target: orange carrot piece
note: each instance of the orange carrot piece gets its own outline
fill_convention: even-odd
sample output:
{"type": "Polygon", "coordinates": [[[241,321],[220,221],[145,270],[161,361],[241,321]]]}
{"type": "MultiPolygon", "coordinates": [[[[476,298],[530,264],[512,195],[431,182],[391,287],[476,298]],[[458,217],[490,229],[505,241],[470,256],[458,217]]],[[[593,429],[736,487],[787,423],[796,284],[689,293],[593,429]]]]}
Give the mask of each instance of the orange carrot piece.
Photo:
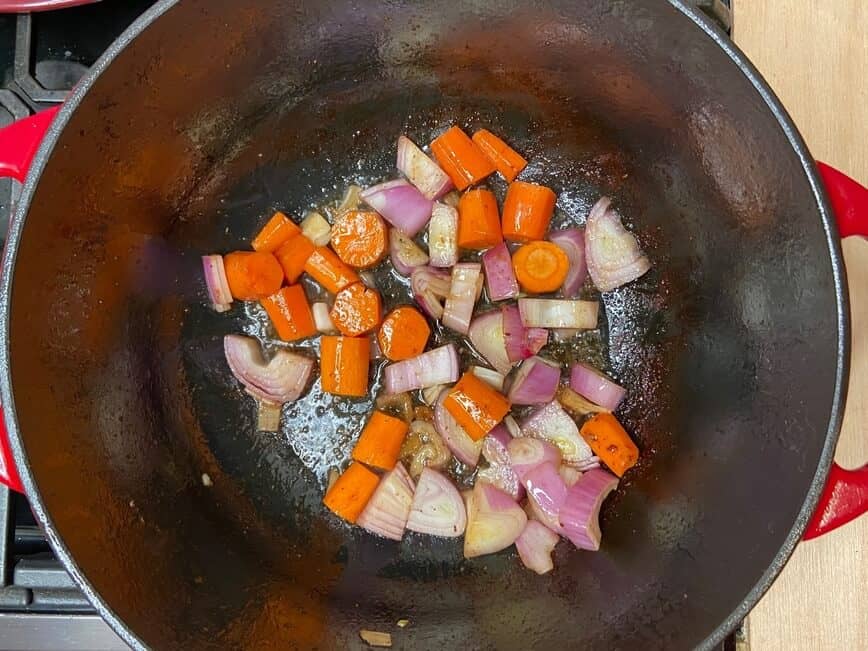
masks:
{"type": "Polygon", "coordinates": [[[318,331],[314,322],[312,312],[302,285],[297,284],[284,287],[272,296],[262,299],[261,303],[266,311],[280,338],[285,341],[293,341],[315,335],[318,331]]]}
{"type": "Polygon", "coordinates": [[[565,252],[555,244],[545,241],[535,241],[521,246],[513,255],[512,262],[516,277],[523,290],[529,293],[540,293],[553,292],[560,288],[566,278],[569,268],[569,260],[565,252]]]}
{"type": "Polygon", "coordinates": [[[360,280],[355,272],[341,261],[335,253],[328,247],[317,247],[305,263],[304,270],[329,292],[336,294],[346,287],[360,280]]]}
{"type": "Polygon", "coordinates": [[[548,187],[520,181],[514,181],[509,185],[503,207],[502,220],[503,237],[510,241],[524,242],[543,239],[549,226],[554,210],[556,198],[555,193],[548,187]]]}
{"type": "Polygon", "coordinates": [[[352,452],[352,459],[383,470],[391,470],[398,460],[401,448],[409,427],[406,421],[391,416],[379,411],[374,411],[364,428],[352,452]]]}
{"type": "Polygon", "coordinates": [[[282,284],[284,275],[280,265],[276,259],[271,253],[239,251],[227,254],[223,259],[225,271],[231,294],[235,298],[241,300],[257,300],[271,295],[277,292],[282,284]]]}
{"type": "Polygon", "coordinates": [[[327,492],[323,500],[324,505],[336,515],[350,523],[355,523],[379,484],[379,478],[377,474],[360,463],[354,462],[339,476],[333,485],[327,492]]]}
{"type": "Polygon", "coordinates": [[[457,238],[459,247],[478,250],[490,248],[499,244],[503,241],[500,220],[496,198],[491,191],[484,189],[475,189],[465,192],[460,198],[458,206],[459,217],[458,234],[457,238]]]}
{"type": "Polygon", "coordinates": [[[298,233],[287,240],[273,253],[283,269],[287,281],[291,284],[296,282],[304,270],[304,266],[309,258],[314,253],[315,247],[307,237],[300,233],[298,233]]]}
{"type": "Polygon", "coordinates": [[[508,182],[512,182],[515,178],[527,165],[527,161],[501,139],[486,129],[481,129],[473,133],[472,140],[493,164],[508,182]]]}
{"type": "Polygon", "coordinates": [[[478,182],[496,171],[492,163],[472,140],[457,126],[453,126],[443,134],[434,140],[431,145],[431,150],[440,166],[451,179],[458,190],[463,190],[469,186],[478,182]]]}
{"type": "Polygon", "coordinates": [[[386,316],[379,329],[377,339],[381,352],[391,361],[399,361],[412,358],[424,352],[431,331],[426,319],[415,307],[404,306],[395,309],[386,316]]]}
{"type": "Polygon", "coordinates": [[[619,422],[611,413],[603,412],[596,414],[585,422],[580,431],[582,436],[591,448],[595,455],[617,476],[622,477],[626,471],[636,464],[639,454],[638,448],[619,422]]]}
{"type": "Polygon", "coordinates": [[[473,441],[478,441],[494,428],[505,416],[509,412],[510,402],[501,394],[471,372],[466,372],[448,393],[443,405],[470,437],[473,441]]]}
{"type": "Polygon", "coordinates": [[[367,395],[371,344],[368,337],[322,336],[320,342],[321,382],[323,390],[329,393],[337,395],[361,397],[367,395]]]}
{"type": "Polygon", "coordinates": [[[375,290],[367,287],[360,282],[348,286],[337,293],[330,314],[332,322],[342,334],[353,337],[368,333],[380,324],[382,314],[380,294],[375,290]]]}
{"type": "Polygon", "coordinates": [[[268,252],[274,252],[284,243],[292,237],[302,232],[299,227],[282,213],[283,212],[277,211],[252,241],[252,248],[257,251],[268,252]]]}
{"type": "Polygon", "coordinates": [[[336,219],[332,227],[330,244],[341,260],[352,267],[359,268],[366,268],[373,267],[381,261],[386,253],[388,237],[387,227],[378,213],[371,211],[350,210],[340,214],[336,219]]]}

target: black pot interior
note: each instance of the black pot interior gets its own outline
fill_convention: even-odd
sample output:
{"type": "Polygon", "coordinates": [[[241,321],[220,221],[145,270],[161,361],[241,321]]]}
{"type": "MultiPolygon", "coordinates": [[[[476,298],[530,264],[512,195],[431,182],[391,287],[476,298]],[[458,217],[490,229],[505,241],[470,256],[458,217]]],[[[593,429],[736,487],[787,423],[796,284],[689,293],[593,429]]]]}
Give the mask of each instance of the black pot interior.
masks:
{"type": "Polygon", "coordinates": [[[357,644],[359,628],[392,631],[401,648],[681,648],[701,643],[728,617],[767,570],[792,527],[817,467],[830,419],[837,366],[836,297],[830,256],[814,196],[795,152],[762,98],[720,47],[674,7],[658,1],[387,3],[183,0],[126,47],[95,82],[61,134],[33,196],[15,260],[10,321],[12,392],[37,507],[100,600],[142,643],[157,648],[340,648],[357,644]],[[655,264],[652,274],[603,298],[602,361],[629,389],[622,419],[641,445],[642,462],[604,507],[604,548],[597,554],[557,547],[554,572],[541,578],[522,568],[513,550],[465,562],[459,542],[409,535],[398,545],[341,525],[320,504],[324,471],[370,404],[322,398],[317,381],[310,396],[285,411],[285,428],[278,436],[255,432],[253,405],[232,380],[222,358],[222,335],[243,330],[271,336],[249,308],[217,316],[207,305],[198,256],[243,247],[274,208],[294,216],[339,194],[348,180],[366,183],[393,175],[394,140],[402,131],[423,143],[451,123],[500,132],[532,161],[525,178],[550,184],[558,194],[558,223],[582,223],[596,197],[611,194],[655,264]]]}

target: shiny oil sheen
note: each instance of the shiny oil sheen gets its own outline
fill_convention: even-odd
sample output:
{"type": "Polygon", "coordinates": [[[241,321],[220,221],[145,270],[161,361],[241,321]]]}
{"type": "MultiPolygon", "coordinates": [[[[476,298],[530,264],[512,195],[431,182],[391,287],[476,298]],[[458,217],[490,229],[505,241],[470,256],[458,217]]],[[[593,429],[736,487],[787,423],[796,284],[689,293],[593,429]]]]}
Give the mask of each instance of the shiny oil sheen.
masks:
{"type": "MultiPolygon", "coordinates": [[[[839,260],[830,245],[797,135],[750,70],[675,5],[657,0],[562,2],[287,2],[280,0],[164,0],[117,43],[72,96],[51,153],[36,158],[41,177],[26,188],[7,254],[11,392],[22,471],[34,507],[59,552],[104,616],[137,648],[344,648],[357,644],[359,628],[392,632],[397,647],[414,649],[679,648],[717,643],[761,593],[791,550],[837,427],[841,371],[839,260]],[[336,523],[321,506],[323,472],[340,458],[371,407],[369,400],[331,399],[314,387],[303,399],[285,408],[279,434],[256,433],[254,408],[225,368],[221,342],[227,332],[246,332],[276,347],[263,311],[249,304],[221,316],[208,309],[199,255],[242,248],[276,208],[296,218],[338,196],[350,181],[365,186],[394,174],[395,138],[402,132],[423,144],[453,123],[499,133],[531,162],[522,179],[551,186],[558,195],[554,227],[580,224],[600,194],[611,195],[655,266],[638,282],[602,296],[601,328],[557,349],[562,360],[580,359],[611,370],[629,391],[619,414],[642,450],[641,461],[604,506],[600,553],[577,552],[563,541],[555,551],[555,571],[543,577],[525,570],[511,551],[464,561],[460,542],[410,534],[399,544],[336,523]]],[[[391,300],[403,295],[407,283],[393,276],[381,285],[391,300]]]]}

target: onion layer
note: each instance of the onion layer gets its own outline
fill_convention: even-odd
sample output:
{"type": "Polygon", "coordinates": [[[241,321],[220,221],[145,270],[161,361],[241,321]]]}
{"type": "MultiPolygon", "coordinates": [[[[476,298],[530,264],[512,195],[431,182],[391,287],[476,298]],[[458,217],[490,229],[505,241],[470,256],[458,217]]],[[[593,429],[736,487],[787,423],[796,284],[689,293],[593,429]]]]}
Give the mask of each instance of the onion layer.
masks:
{"type": "Polygon", "coordinates": [[[395,270],[400,274],[404,276],[410,276],[416,268],[426,266],[429,261],[429,256],[409,237],[397,229],[393,228],[389,232],[390,254],[390,259],[395,270]]]}
{"type": "Polygon", "coordinates": [[[560,366],[554,362],[534,356],[523,361],[512,379],[507,396],[511,403],[519,405],[528,405],[543,404],[553,401],[560,382],[560,366]]]}
{"type": "Polygon", "coordinates": [[[554,444],[544,440],[525,437],[511,439],[507,447],[511,465],[518,479],[523,483],[525,476],[536,467],[543,464],[550,463],[557,465],[561,463],[561,452],[554,444]]]}
{"type": "Polygon", "coordinates": [[[439,320],[443,314],[443,300],[448,296],[451,285],[451,277],[447,272],[424,266],[413,269],[411,280],[411,287],[416,301],[425,312],[435,320],[439,320]]]}
{"type": "Polygon", "coordinates": [[[224,350],[227,362],[233,374],[245,387],[250,394],[262,400],[278,404],[294,401],[299,398],[308,383],[314,364],[313,360],[304,356],[284,350],[279,350],[269,362],[265,361],[259,344],[255,339],[239,335],[226,335],[224,339],[224,350]]]}
{"type": "Polygon", "coordinates": [[[525,436],[541,439],[551,442],[559,448],[565,463],[576,465],[593,456],[591,449],[579,433],[577,425],[558,402],[554,401],[534,411],[531,415],[522,425],[522,431],[525,436]]]}
{"type": "Polygon", "coordinates": [[[329,242],[331,238],[331,227],[327,220],[319,213],[315,212],[311,212],[300,222],[300,227],[303,235],[309,239],[315,246],[326,246],[329,242]]]}
{"type": "Polygon", "coordinates": [[[226,275],[222,256],[217,255],[202,256],[203,269],[209,298],[215,311],[220,312],[224,312],[230,309],[233,298],[228,283],[226,275]]]}
{"type": "Polygon", "coordinates": [[[444,401],[448,394],[448,390],[443,390],[436,403],[434,411],[434,426],[454,456],[463,463],[471,467],[477,467],[482,446],[482,440],[474,442],[443,405],[444,401]]]}
{"type": "Polygon", "coordinates": [[[422,195],[419,190],[404,179],[400,179],[383,183],[364,190],[360,195],[363,201],[376,211],[393,226],[412,238],[424,228],[431,216],[433,202],[422,195]]]}
{"type": "Polygon", "coordinates": [[[638,278],[647,272],[652,265],[639,246],[635,236],[624,228],[620,217],[611,205],[611,200],[607,197],[602,197],[592,208],[587,219],[585,237],[585,247],[588,271],[596,287],[602,292],[609,291],[638,278]]]}
{"type": "Polygon", "coordinates": [[[529,520],[520,536],[516,540],[515,544],[520,557],[525,567],[541,575],[553,570],[552,553],[560,538],[557,534],[538,521],[529,520]]]}
{"type": "Polygon", "coordinates": [[[428,245],[431,267],[450,267],[458,263],[458,213],[456,209],[447,205],[435,202],[428,228],[428,245]]]}
{"type": "Polygon", "coordinates": [[[587,274],[587,267],[585,257],[585,240],[583,231],[577,228],[568,228],[551,234],[549,239],[564,251],[569,261],[569,270],[561,289],[562,294],[567,298],[572,298],[578,296],[580,290],[585,281],[587,274]]]}
{"type": "Polygon", "coordinates": [[[610,411],[614,411],[622,401],[626,392],[623,388],[595,369],[582,363],[577,363],[572,367],[570,385],[572,390],[596,404],[601,406],[610,411]]]}
{"type": "Polygon", "coordinates": [[[416,488],[407,523],[407,529],[421,533],[444,537],[458,537],[464,533],[467,523],[467,515],[462,497],[450,480],[440,473],[430,468],[425,468],[421,473],[416,488]]]}
{"type": "Polygon", "coordinates": [[[554,328],[587,329],[595,329],[597,325],[599,305],[596,301],[550,299],[539,299],[521,298],[518,302],[522,323],[527,327],[554,328]]]}
{"type": "Polygon", "coordinates": [[[471,319],[475,305],[481,291],[483,281],[480,263],[461,263],[453,266],[450,290],[445,302],[442,318],[443,325],[464,335],[468,334],[471,319]]]}
{"type": "Polygon", "coordinates": [[[453,344],[448,344],[443,346],[433,349],[407,360],[396,362],[385,367],[384,374],[384,382],[386,393],[398,393],[420,389],[440,384],[447,384],[457,381],[459,373],[459,365],[456,351],[453,344]]]}
{"type": "Polygon", "coordinates": [[[520,506],[506,493],[483,481],[477,481],[468,500],[468,510],[467,525],[464,542],[464,557],[469,558],[497,552],[513,544],[523,530],[527,522],[527,516],[520,506]]]}
{"type": "Polygon", "coordinates": [[[477,377],[485,382],[490,386],[500,392],[503,392],[505,376],[497,371],[479,366],[471,366],[469,370],[477,377]]]}
{"type": "Polygon", "coordinates": [[[332,321],[330,315],[330,311],[328,305],[323,302],[317,302],[311,306],[314,322],[318,331],[323,334],[335,334],[338,332],[336,327],[332,321]]]}
{"type": "Polygon", "coordinates": [[[372,496],[357,520],[357,524],[373,534],[394,540],[401,540],[409,515],[414,493],[414,485],[412,479],[402,464],[398,462],[394,468],[383,476],[372,496]]]}
{"type": "Polygon", "coordinates": [[[510,254],[505,242],[502,243],[486,251],[482,256],[482,262],[484,266],[486,284],[489,300],[498,301],[516,297],[519,293],[519,288],[512,264],[510,254]]]}
{"type": "Polygon", "coordinates": [[[476,350],[494,369],[505,375],[509,373],[512,367],[512,363],[508,358],[503,328],[503,314],[499,309],[478,315],[473,319],[468,332],[470,341],[476,350]]]}
{"type": "Polygon", "coordinates": [[[545,523],[553,523],[558,522],[559,514],[568,494],[568,489],[558,471],[558,465],[549,462],[538,465],[526,473],[522,481],[526,489],[529,501],[533,502],[535,512],[541,516],[541,521],[545,523]]]}
{"type": "Polygon", "coordinates": [[[559,520],[565,534],[577,548],[596,551],[600,548],[601,534],[599,524],[599,512],[602,502],[618,486],[618,479],[603,469],[593,469],[586,472],[568,491],[566,499],[560,511],[559,520]]]}
{"type": "Polygon", "coordinates": [[[397,147],[397,168],[427,199],[436,199],[452,189],[452,182],[448,175],[414,143],[406,136],[402,135],[398,138],[397,147]]]}
{"type": "Polygon", "coordinates": [[[546,345],[548,338],[548,331],[542,328],[526,327],[522,320],[519,308],[514,305],[507,305],[502,307],[503,319],[503,330],[507,355],[510,362],[515,362],[533,356],[546,345]]]}
{"type": "Polygon", "coordinates": [[[482,441],[482,453],[489,464],[487,468],[480,470],[477,474],[477,480],[486,481],[508,494],[518,502],[525,497],[525,490],[512,467],[508,449],[508,445],[512,438],[505,426],[501,423],[491,431],[482,441]]]}

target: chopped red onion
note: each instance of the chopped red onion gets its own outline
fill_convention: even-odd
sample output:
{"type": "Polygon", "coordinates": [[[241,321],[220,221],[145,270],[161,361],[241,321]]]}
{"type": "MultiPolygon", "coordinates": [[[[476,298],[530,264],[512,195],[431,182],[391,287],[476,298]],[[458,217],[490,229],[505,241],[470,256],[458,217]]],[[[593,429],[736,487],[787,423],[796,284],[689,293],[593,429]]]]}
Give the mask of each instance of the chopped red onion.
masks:
{"type": "Polygon", "coordinates": [[[558,471],[562,480],[568,488],[574,485],[582,475],[583,471],[577,469],[569,465],[561,464],[558,471]]]}
{"type": "Polygon", "coordinates": [[[487,436],[482,439],[482,454],[489,463],[489,467],[481,470],[477,473],[477,480],[485,481],[504,491],[517,501],[523,500],[525,494],[525,490],[512,467],[507,447],[512,438],[505,426],[501,424],[493,429],[487,436]]]}
{"type": "Polygon", "coordinates": [[[445,302],[442,318],[443,325],[462,334],[467,335],[475,304],[481,291],[483,281],[480,263],[460,263],[453,266],[450,290],[445,302]]]}
{"type": "Polygon", "coordinates": [[[215,311],[220,312],[224,312],[230,309],[233,298],[227,280],[222,256],[217,255],[202,256],[203,269],[209,298],[215,311]]]}
{"type": "Polygon", "coordinates": [[[226,335],[224,339],[224,350],[227,362],[233,374],[245,387],[248,393],[259,399],[278,404],[291,402],[299,398],[306,386],[314,365],[313,359],[285,350],[279,350],[270,361],[265,362],[259,343],[255,339],[239,335],[226,335]]]}
{"type": "Polygon", "coordinates": [[[433,319],[438,320],[443,316],[443,301],[449,294],[449,289],[452,285],[452,280],[450,274],[433,267],[419,267],[413,270],[413,274],[410,279],[410,286],[413,291],[413,297],[425,313],[433,319]]]}
{"type": "Polygon", "coordinates": [[[393,469],[384,475],[364,509],[357,520],[357,524],[373,534],[397,541],[401,540],[409,516],[414,493],[414,485],[412,479],[400,461],[393,469]]]}
{"type": "Polygon", "coordinates": [[[477,377],[485,382],[490,386],[500,392],[502,392],[505,380],[505,376],[497,371],[479,366],[471,366],[469,370],[477,377]]]}
{"type": "Polygon", "coordinates": [[[437,384],[430,387],[427,387],[421,390],[421,397],[423,402],[432,407],[437,401],[439,397],[446,385],[437,384]]]}
{"type": "MultiPolygon", "coordinates": [[[[323,334],[333,334],[337,333],[337,329],[331,319],[328,305],[323,302],[316,302],[311,307],[315,325],[318,331],[323,334]]],[[[376,341],[376,336],[371,339],[376,341]]]]}
{"type": "Polygon", "coordinates": [[[452,343],[430,350],[410,359],[393,363],[385,367],[384,374],[384,382],[386,393],[398,393],[420,389],[439,384],[444,384],[456,382],[459,374],[459,365],[456,350],[452,343]]]}
{"type": "Polygon", "coordinates": [[[411,287],[416,301],[425,312],[435,320],[439,320],[443,314],[443,300],[448,296],[451,285],[451,276],[446,272],[430,267],[421,266],[413,270],[411,280],[411,287]]]}
{"type": "Polygon", "coordinates": [[[393,228],[389,230],[390,254],[390,259],[394,268],[400,274],[404,276],[410,276],[416,268],[424,267],[429,261],[429,255],[423,250],[409,237],[397,229],[393,228]]]}
{"type": "Polygon", "coordinates": [[[508,358],[503,328],[503,314],[499,309],[478,315],[474,318],[470,326],[468,334],[470,341],[478,353],[495,369],[504,375],[508,374],[512,367],[512,363],[508,358]]]}
{"type": "Polygon", "coordinates": [[[397,141],[397,168],[427,199],[436,199],[449,191],[453,186],[450,178],[444,171],[413,142],[402,134],[397,141]]]}
{"type": "Polygon", "coordinates": [[[553,569],[552,552],[561,538],[557,534],[538,521],[529,520],[521,534],[516,540],[515,544],[520,557],[525,566],[540,575],[546,574],[553,569]]]}
{"type": "Polygon", "coordinates": [[[507,415],[503,420],[503,423],[506,427],[512,437],[521,437],[522,435],[521,428],[515,420],[511,415],[507,415]]]}
{"type": "Polygon", "coordinates": [[[525,436],[546,440],[556,445],[562,454],[564,463],[571,465],[579,464],[593,455],[591,449],[579,433],[577,425],[556,400],[546,405],[538,408],[522,423],[522,431],[525,436]]]}
{"type": "Polygon", "coordinates": [[[586,222],[585,248],[588,271],[596,287],[602,292],[609,291],[638,278],[647,272],[651,267],[650,262],[639,246],[635,236],[624,228],[620,216],[611,205],[611,200],[607,197],[602,197],[592,208],[586,222]]]}
{"type": "Polygon", "coordinates": [[[424,228],[431,216],[433,202],[425,197],[412,185],[404,179],[400,179],[383,183],[364,190],[360,195],[363,201],[376,211],[393,226],[412,238],[424,228]]]}
{"type": "Polygon", "coordinates": [[[583,230],[576,228],[568,228],[551,234],[549,239],[564,251],[569,261],[569,270],[561,289],[563,296],[570,298],[577,297],[588,273],[585,258],[585,240],[583,230]]]}
{"type": "Polygon", "coordinates": [[[557,522],[561,510],[567,498],[568,490],[558,471],[558,464],[549,462],[537,465],[526,473],[522,481],[527,492],[528,500],[533,502],[534,511],[541,516],[540,520],[544,523],[557,522]]]}
{"type": "Polygon", "coordinates": [[[428,245],[431,267],[450,267],[458,263],[458,214],[457,209],[435,201],[428,227],[428,245]]]}
{"type": "Polygon", "coordinates": [[[331,227],[327,220],[318,212],[309,212],[300,224],[301,232],[306,237],[316,246],[325,246],[329,243],[331,236],[331,227]]]}
{"type": "Polygon", "coordinates": [[[503,327],[507,356],[510,362],[515,362],[533,356],[546,345],[548,338],[548,331],[542,328],[527,328],[523,323],[519,309],[515,304],[502,306],[503,320],[503,327]]]}
{"type": "Polygon", "coordinates": [[[538,299],[522,298],[517,302],[524,327],[591,329],[596,329],[599,305],[597,301],[570,300],[560,299],[538,299]]]}
{"type": "Polygon", "coordinates": [[[536,356],[532,356],[522,361],[512,379],[507,396],[511,403],[515,405],[532,405],[548,403],[554,399],[560,380],[561,371],[560,366],[556,363],[536,356]]]}
{"type": "Polygon", "coordinates": [[[489,300],[498,301],[516,297],[519,293],[519,287],[514,272],[508,247],[504,241],[502,243],[486,251],[482,256],[482,262],[484,266],[486,284],[489,300]]]}
{"type": "Polygon", "coordinates": [[[461,462],[473,468],[477,466],[483,441],[474,441],[459,424],[443,405],[449,391],[444,390],[439,397],[434,408],[434,427],[449,448],[453,455],[461,462]]]}
{"type": "Polygon", "coordinates": [[[592,456],[579,462],[573,465],[574,468],[579,471],[584,472],[592,469],[601,467],[599,457],[595,456],[592,456]]]}
{"type": "Polygon", "coordinates": [[[438,471],[426,467],[422,471],[418,480],[407,523],[407,529],[421,533],[444,537],[458,537],[464,533],[467,523],[467,515],[462,497],[450,480],[438,471]]]}
{"type": "Polygon", "coordinates": [[[528,472],[540,465],[546,463],[561,464],[561,451],[552,443],[539,439],[524,437],[518,437],[508,442],[507,449],[511,465],[517,477],[522,483],[528,472]]]}
{"type": "Polygon", "coordinates": [[[623,388],[592,367],[578,362],[572,367],[570,383],[570,387],[577,393],[591,401],[611,411],[615,410],[621,402],[626,392],[623,388]]]}
{"type": "Polygon", "coordinates": [[[484,481],[477,481],[468,500],[468,511],[467,524],[464,541],[464,557],[470,558],[503,550],[513,544],[526,526],[527,516],[520,506],[506,493],[484,481]]]}
{"type": "Polygon", "coordinates": [[[618,486],[618,479],[605,470],[593,469],[586,472],[568,491],[566,499],[559,512],[559,521],[566,536],[577,548],[596,551],[600,548],[601,536],[599,524],[599,512],[602,502],[618,486]]]}

